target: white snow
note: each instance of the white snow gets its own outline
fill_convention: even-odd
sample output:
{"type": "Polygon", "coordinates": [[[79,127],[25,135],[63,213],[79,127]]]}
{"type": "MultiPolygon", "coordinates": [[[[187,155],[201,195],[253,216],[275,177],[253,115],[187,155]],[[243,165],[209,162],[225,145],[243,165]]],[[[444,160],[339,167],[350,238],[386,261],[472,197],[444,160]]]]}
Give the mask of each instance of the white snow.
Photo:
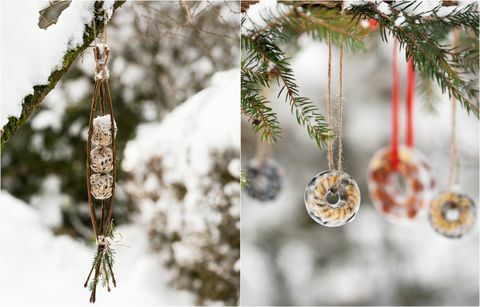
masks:
{"type": "Polygon", "coordinates": [[[242,26],[242,33],[246,35],[249,33],[266,26],[269,19],[277,18],[286,14],[291,10],[290,6],[280,3],[276,0],[261,0],[257,3],[249,6],[245,14],[245,21],[242,26]]]}
{"type": "MultiPolygon", "coordinates": [[[[98,116],[94,118],[93,122],[93,126],[95,127],[99,127],[103,129],[110,129],[111,125],[111,120],[110,115],[105,115],[101,116],[98,116]]],[[[116,131],[117,127],[115,120],[114,123],[115,129],[116,131]]]]}
{"type": "Polygon", "coordinates": [[[401,0],[403,1],[396,1],[397,6],[395,8],[399,9],[408,15],[415,15],[430,16],[435,8],[440,6],[443,2],[440,0],[433,0],[417,1],[412,5],[410,5],[412,1],[405,1],[401,0]]]}
{"type": "Polygon", "coordinates": [[[346,10],[352,8],[354,6],[362,5],[367,4],[367,1],[359,0],[347,0],[343,1],[343,9],[346,10]]]}
{"type": "Polygon", "coordinates": [[[229,71],[216,73],[212,78],[211,86],[193,96],[166,116],[161,123],[142,124],[138,127],[136,140],[130,141],[127,145],[122,166],[125,171],[130,171],[145,164],[148,159],[155,155],[161,156],[168,173],[167,181],[171,183],[186,180],[188,184],[197,177],[205,174],[210,168],[210,149],[239,148],[240,124],[238,114],[232,110],[239,105],[239,69],[229,71]],[[178,127],[178,121],[185,122],[184,126],[178,127]],[[230,128],[219,131],[219,127],[228,127],[230,128]],[[194,113],[195,121],[191,118],[194,113]],[[168,172],[171,169],[176,171],[168,172]]]}
{"type": "MultiPolygon", "coordinates": [[[[240,146],[240,119],[238,111],[240,107],[240,69],[235,69],[217,73],[212,77],[210,86],[191,97],[165,116],[161,122],[138,125],[136,138],[128,142],[124,152],[122,167],[130,177],[125,189],[134,199],[141,212],[143,223],[150,226],[153,233],[160,233],[167,238],[175,238],[175,242],[162,244],[161,256],[174,261],[173,270],[178,270],[182,267],[192,271],[198,266],[204,266],[227,280],[232,278],[232,270],[234,263],[238,261],[237,249],[226,245],[221,225],[226,222],[231,223],[232,231],[238,231],[240,226],[237,222],[240,214],[240,186],[239,182],[240,166],[238,156],[230,156],[230,152],[239,154],[240,146]],[[229,171],[233,178],[227,182],[219,177],[220,172],[229,171]],[[184,188],[180,197],[177,186],[184,188]],[[210,257],[215,257],[216,263],[212,262],[210,257]],[[211,246],[219,247],[212,252],[211,246]],[[220,164],[221,170],[216,169],[220,164]]],[[[180,271],[178,276],[185,276],[180,271]]]]}
{"type": "Polygon", "coordinates": [[[388,3],[384,2],[381,2],[377,7],[378,11],[385,15],[390,15],[392,12],[388,3]]]}
{"type": "Polygon", "coordinates": [[[41,192],[37,194],[32,197],[31,202],[32,206],[36,208],[42,221],[44,221],[45,225],[51,228],[54,228],[61,225],[63,221],[61,206],[66,204],[71,201],[67,195],[60,193],[61,187],[61,182],[59,176],[54,175],[47,176],[42,184],[41,192]]]}
{"type": "MultiPolygon", "coordinates": [[[[89,302],[89,291],[82,286],[88,273],[94,252],[93,247],[85,245],[67,236],[54,236],[48,228],[38,211],[12,196],[7,192],[1,189],[0,223],[1,227],[0,238],[0,286],[2,290],[0,306],[92,306],[89,302]]],[[[185,305],[194,305],[194,299],[191,293],[171,288],[168,283],[170,273],[162,267],[156,255],[150,253],[146,230],[138,224],[118,228],[123,237],[121,244],[128,246],[115,246],[116,256],[115,271],[118,285],[109,294],[104,288],[98,287],[96,306],[134,306],[185,305]]]]}
{"type": "Polygon", "coordinates": [[[445,17],[455,12],[458,7],[456,6],[451,6],[445,7],[447,6],[442,6],[435,12],[436,16],[441,17],[445,17]]]}
{"type": "Polygon", "coordinates": [[[39,11],[48,5],[49,1],[1,1],[1,77],[0,81],[1,87],[1,103],[0,128],[7,123],[10,116],[19,117],[21,113],[21,105],[24,97],[33,93],[33,86],[47,84],[50,74],[61,67],[65,53],[83,43],[83,36],[85,25],[91,23],[93,16],[92,9],[94,1],[72,1],[69,7],[63,11],[58,20],[57,24],[51,26],[44,30],[37,25],[39,17],[39,11]]]}
{"type": "Polygon", "coordinates": [[[394,23],[396,27],[401,27],[402,25],[405,21],[405,17],[404,17],[402,12],[400,12],[394,23]]]}

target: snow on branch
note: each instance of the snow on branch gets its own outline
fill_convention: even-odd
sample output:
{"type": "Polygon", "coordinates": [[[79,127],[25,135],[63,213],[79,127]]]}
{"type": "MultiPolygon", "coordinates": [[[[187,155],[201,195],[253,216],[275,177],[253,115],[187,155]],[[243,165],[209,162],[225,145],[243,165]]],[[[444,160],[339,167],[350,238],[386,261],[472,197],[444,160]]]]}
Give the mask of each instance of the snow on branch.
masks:
{"type": "Polygon", "coordinates": [[[93,26],[92,21],[96,22],[97,34],[103,30],[103,17],[106,12],[109,16],[126,1],[98,1],[94,2],[86,1],[72,1],[59,17],[57,23],[45,29],[41,29],[38,25],[39,13],[45,7],[45,1],[38,2],[9,2],[2,5],[2,13],[1,18],[2,28],[8,30],[2,32],[2,55],[1,62],[2,70],[1,81],[2,85],[0,122],[1,130],[1,149],[11,137],[29,118],[35,111],[39,109],[45,96],[53,89],[75,60],[94,40],[93,26]]]}

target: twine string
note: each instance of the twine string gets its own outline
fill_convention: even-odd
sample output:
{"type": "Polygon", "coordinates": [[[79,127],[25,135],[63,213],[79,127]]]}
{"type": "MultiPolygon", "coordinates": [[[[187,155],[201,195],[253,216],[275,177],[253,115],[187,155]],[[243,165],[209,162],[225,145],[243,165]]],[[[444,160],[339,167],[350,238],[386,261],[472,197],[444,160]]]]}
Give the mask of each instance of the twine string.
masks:
{"type": "Polygon", "coordinates": [[[95,80],[99,79],[101,80],[108,79],[108,72],[107,63],[109,56],[109,50],[107,45],[108,39],[107,31],[108,19],[105,12],[103,20],[104,20],[103,35],[102,42],[103,40],[103,47],[102,45],[103,50],[100,49],[97,42],[97,38],[96,21],[93,21],[94,42],[95,68],[95,80]]]}
{"type": "MultiPolygon", "coordinates": [[[[456,98],[451,94],[451,126],[450,149],[450,166],[449,187],[450,191],[458,182],[460,163],[458,154],[456,134],[456,98]]],[[[453,33],[452,49],[458,47],[458,42],[460,38],[460,30],[456,29],[453,33]]]]}
{"type": "Polygon", "coordinates": [[[339,97],[336,121],[334,124],[333,112],[332,95],[332,47],[331,34],[329,31],[328,36],[328,85],[327,108],[327,116],[328,124],[331,130],[334,130],[335,124],[337,129],[336,137],[334,134],[327,144],[327,158],[329,171],[332,171],[335,166],[334,153],[335,141],[337,141],[338,150],[337,163],[337,170],[343,171],[343,122],[344,106],[343,83],[343,69],[344,47],[344,41],[341,39],[340,46],[339,69],[339,97]]]}
{"type": "MultiPolygon", "coordinates": [[[[331,86],[331,82],[332,76],[331,78],[332,55],[332,50],[331,33],[329,30],[328,35],[328,85],[327,108],[327,115],[328,125],[332,130],[333,124],[333,108],[331,98],[331,93],[332,89],[331,86]]],[[[328,167],[329,171],[332,171],[334,166],[333,155],[334,139],[332,136],[327,143],[327,153],[328,167]]]]}
{"type": "Polygon", "coordinates": [[[339,70],[339,100],[338,129],[337,127],[338,133],[338,153],[337,168],[341,173],[343,170],[343,120],[344,108],[343,85],[343,67],[344,47],[344,43],[343,38],[340,43],[340,47],[339,70]]]}

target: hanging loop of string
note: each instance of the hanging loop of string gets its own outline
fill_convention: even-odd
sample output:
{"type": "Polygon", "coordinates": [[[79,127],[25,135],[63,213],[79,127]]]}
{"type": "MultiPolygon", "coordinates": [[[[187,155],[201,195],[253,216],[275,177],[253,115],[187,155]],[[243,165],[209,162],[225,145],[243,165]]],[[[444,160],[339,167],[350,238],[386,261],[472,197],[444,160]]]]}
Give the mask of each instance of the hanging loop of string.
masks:
{"type": "Polygon", "coordinates": [[[338,155],[337,168],[339,171],[343,171],[343,118],[344,108],[343,85],[343,71],[344,43],[343,38],[340,43],[340,48],[339,71],[339,104],[338,127],[338,155]]]}
{"type": "MultiPolygon", "coordinates": [[[[327,117],[328,125],[332,130],[333,124],[333,109],[331,95],[332,90],[331,85],[331,81],[332,59],[332,50],[331,33],[329,30],[328,35],[328,85],[327,108],[327,117]]],[[[329,171],[332,171],[334,166],[333,155],[333,151],[334,143],[335,139],[333,137],[328,140],[327,147],[327,153],[328,167],[329,171]]]]}
{"type": "MultiPolygon", "coordinates": [[[[458,184],[459,173],[460,163],[458,153],[456,135],[456,101],[455,97],[451,94],[451,127],[450,150],[450,167],[449,186],[448,186],[450,190],[454,188],[454,186],[458,184]]],[[[456,48],[458,46],[458,42],[460,38],[460,30],[455,28],[453,35],[452,48],[456,48]]]]}
{"type": "Polygon", "coordinates": [[[100,46],[97,42],[97,35],[96,24],[95,20],[93,21],[94,43],[95,65],[95,80],[101,80],[109,78],[109,72],[107,67],[107,63],[109,56],[110,51],[107,44],[108,40],[107,30],[108,20],[106,12],[103,18],[104,25],[103,26],[102,44],[100,46]]]}
{"type": "MultiPolygon", "coordinates": [[[[337,141],[338,147],[337,170],[343,171],[343,118],[344,108],[343,85],[343,68],[344,46],[344,41],[341,39],[340,45],[339,68],[339,91],[338,112],[336,120],[336,125],[337,131],[336,136],[330,139],[327,144],[327,158],[329,171],[332,171],[335,166],[334,159],[334,152],[335,138],[337,141]]],[[[333,112],[332,95],[332,48],[331,33],[328,31],[328,85],[327,108],[327,118],[329,127],[333,130],[334,124],[333,112]]]]}

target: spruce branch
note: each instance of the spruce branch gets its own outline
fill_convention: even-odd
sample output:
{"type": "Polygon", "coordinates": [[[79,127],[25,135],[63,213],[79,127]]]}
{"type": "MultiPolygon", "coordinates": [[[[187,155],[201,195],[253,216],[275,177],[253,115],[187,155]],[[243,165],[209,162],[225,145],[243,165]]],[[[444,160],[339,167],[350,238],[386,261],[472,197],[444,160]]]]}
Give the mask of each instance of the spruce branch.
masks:
{"type": "MultiPolygon", "coordinates": [[[[242,41],[243,45],[248,51],[244,61],[242,61],[242,72],[246,72],[246,76],[242,77],[243,85],[253,88],[259,83],[264,86],[270,87],[270,79],[267,74],[274,72],[280,89],[277,97],[280,97],[284,92],[285,100],[290,105],[291,113],[295,115],[298,123],[306,128],[309,135],[320,147],[331,136],[330,131],[324,117],[318,113],[315,104],[306,98],[299,95],[299,89],[295,82],[293,71],[290,66],[289,60],[278,46],[272,40],[272,35],[268,33],[258,35],[254,38],[247,36],[242,36],[242,41]],[[261,73],[251,74],[252,71],[260,72],[261,73]]],[[[257,94],[260,92],[250,91],[254,98],[247,96],[242,97],[242,107],[246,107],[242,111],[248,115],[262,109],[271,117],[268,127],[275,127],[273,133],[279,133],[278,123],[276,117],[266,103],[266,99],[257,94]],[[252,101],[259,103],[250,109],[252,101]],[[259,104],[263,104],[262,108],[259,104]]],[[[263,129],[262,140],[267,140],[276,141],[276,134],[269,138],[268,130],[263,129]]],[[[264,119],[268,120],[268,118],[260,118],[260,123],[264,119]]]]}
{"type": "MultiPolygon", "coordinates": [[[[474,9],[477,4],[472,4],[462,9],[456,10],[446,16],[440,17],[436,15],[440,7],[434,8],[428,18],[424,17],[425,12],[415,15],[409,15],[403,12],[406,6],[392,5],[392,14],[385,15],[378,11],[375,5],[369,2],[363,5],[353,6],[347,11],[355,17],[353,18],[372,19],[377,19],[383,41],[388,41],[387,34],[393,35],[399,42],[401,48],[405,48],[407,58],[412,58],[415,68],[437,82],[443,91],[455,97],[468,113],[472,112],[478,119],[479,115],[478,89],[476,76],[478,72],[478,50],[453,48],[444,44],[442,39],[455,28],[462,27],[478,35],[478,12],[474,9]],[[405,18],[405,22],[400,26],[395,26],[395,21],[401,12],[405,18]]],[[[419,5],[418,1],[412,1],[408,6],[419,5]]]]}
{"type": "Polygon", "coordinates": [[[261,132],[262,141],[270,143],[276,142],[277,138],[280,133],[280,129],[277,116],[269,105],[269,103],[266,98],[262,95],[261,90],[257,85],[258,84],[265,87],[268,87],[268,74],[252,70],[248,67],[242,65],[241,76],[241,94],[242,98],[241,103],[241,109],[247,117],[255,133],[261,132]]]}
{"type": "MultiPolygon", "coordinates": [[[[270,106],[270,102],[262,94],[260,88],[269,88],[272,80],[276,81],[280,88],[278,96],[284,95],[286,103],[290,105],[291,111],[300,125],[305,127],[310,137],[321,147],[332,135],[323,115],[319,113],[314,103],[307,98],[300,95],[289,61],[279,44],[289,43],[305,32],[317,40],[327,40],[329,33],[334,44],[343,41],[346,47],[352,50],[358,50],[363,48],[363,44],[360,39],[367,33],[356,25],[356,21],[327,7],[320,6],[312,7],[306,12],[304,7],[292,5],[268,13],[263,16],[263,26],[258,26],[252,22],[252,28],[242,32],[241,43],[242,47],[247,53],[241,63],[242,79],[242,113],[246,115],[255,132],[260,132],[262,141],[271,143],[277,141],[281,131],[277,117],[270,106]]],[[[247,21],[245,16],[242,20],[242,26],[247,21]]]]}

